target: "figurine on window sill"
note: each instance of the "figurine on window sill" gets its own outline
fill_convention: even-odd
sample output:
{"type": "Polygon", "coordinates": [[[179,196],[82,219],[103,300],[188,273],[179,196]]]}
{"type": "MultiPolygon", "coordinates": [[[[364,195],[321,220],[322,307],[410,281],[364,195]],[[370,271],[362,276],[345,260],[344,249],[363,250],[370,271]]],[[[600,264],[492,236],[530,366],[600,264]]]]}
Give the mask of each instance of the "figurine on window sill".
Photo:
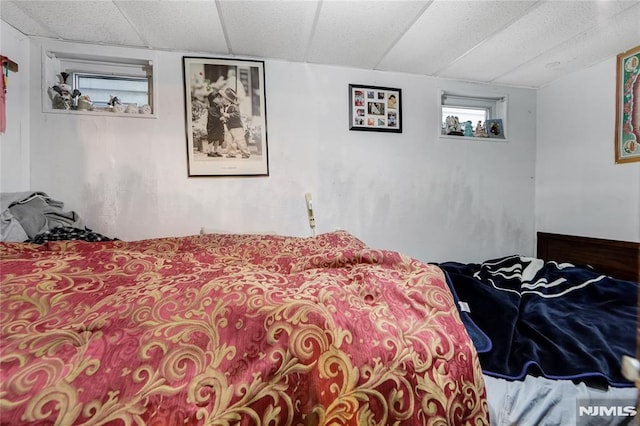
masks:
{"type": "Polygon", "coordinates": [[[127,106],[123,104],[117,96],[110,96],[110,98],[108,102],[108,104],[112,112],[119,113],[124,113],[126,109],[127,106]]]}
{"type": "Polygon", "coordinates": [[[66,83],[69,73],[63,72],[59,74],[60,83],[49,88],[49,95],[52,101],[52,109],[59,109],[70,110],[73,106],[75,98],[81,95],[81,92],[77,89],[72,90],[70,85],[66,83]]]}
{"type": "Polygon", "coordinates": [[[463,134],[461,125],[459,122],[459,118],[456,116],[448,116],[447,115],[446,120],[447,135],[451,135],[462,136],[463,134]]]}
{"type": "Polygon", "coordinates": [[[464,136],[466,137],[470,137],[474,136],[474,132],[472,124],[473,123],[469,120],[465,122],[464,132],[464,136]]]}
{"type": "Polygon", "coordinates": [[[475,137],[488,137],[488,136],[484,127],[482,123],[483,122],[479,120],[476,127],[474,134],[475,137]]]}
{"type": "Polygon", "coordinates": [[[92,101],[88,95],[83,95],[78,98],[77,103],[77,110],[80,111],[90,111],[93,107],[92,101]]]}

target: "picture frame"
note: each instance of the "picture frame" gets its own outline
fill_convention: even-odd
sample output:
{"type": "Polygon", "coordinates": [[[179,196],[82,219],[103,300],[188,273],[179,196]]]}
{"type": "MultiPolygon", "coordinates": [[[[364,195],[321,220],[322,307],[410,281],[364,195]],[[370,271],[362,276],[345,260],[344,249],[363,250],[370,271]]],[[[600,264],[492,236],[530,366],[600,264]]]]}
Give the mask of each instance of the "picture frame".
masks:
{"type": "Polygon", "coordinates": [[[391,132],[402,133],[402,91],[398,88],[349,84],[349,130],[364,131],[391,132]]]}
{"type": "Polygon", "coordinates": [[[487,119],[485,122],[485,131],[489,138],[494,138],[505,139],[503,123],[502,119],[487,119]]]}
{"type": "Polygon", "coordinates": [[[265,78],[264,61],[195,57],[183,56],[183,67],[185,118],[188,177],[211,176],[269,176],[265,78]]]}
{"type": "Polygon", "coordinates": [[[617,55],[616,70],[616,111],[615,134],[615,164],[640,161],[640,45],[617,55]]]}

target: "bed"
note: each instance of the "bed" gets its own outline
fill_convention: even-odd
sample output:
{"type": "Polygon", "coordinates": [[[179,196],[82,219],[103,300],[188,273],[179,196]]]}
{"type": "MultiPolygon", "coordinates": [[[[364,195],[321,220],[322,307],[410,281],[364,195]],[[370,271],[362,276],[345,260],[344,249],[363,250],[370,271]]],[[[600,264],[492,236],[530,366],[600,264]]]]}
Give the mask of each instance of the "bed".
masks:
{"type": "Polygon", "coordinates": [[[582,425],[627,424],[636,412],[637,391],[633,383],[621,373],[622,356],[636,357],[638,282],[639,278],[640,243],[546,233],[537,234],[537,256],[533,257],[511,255],[478,263],[444,262],[438,265],[444,271],[466,327],[477,349],[486,384],[492,425],[574,424],[582,425]]]}
{"type": "Polygon", "coordinates": [[[210,234],[136,241],[47,241],[41,244],[8,242],[0,243],[0,424],[5,425],[41,424],[262,425],[408,425],[417,424],[482,425],[490,422],[485,386],[475,347],[464,326],[442,270],[396,252],[370,248],[347,232],[339,231],[308,238],[255,235],[210,234]]]}

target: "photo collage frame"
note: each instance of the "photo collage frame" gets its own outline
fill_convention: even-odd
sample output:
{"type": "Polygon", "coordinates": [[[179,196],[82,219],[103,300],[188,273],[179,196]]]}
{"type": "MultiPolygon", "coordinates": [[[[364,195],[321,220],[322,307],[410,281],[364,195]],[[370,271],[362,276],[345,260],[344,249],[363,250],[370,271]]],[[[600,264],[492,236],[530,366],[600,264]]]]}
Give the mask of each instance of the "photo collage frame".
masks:
{"type": "Polygon", "coordinates": [[[349,100],[350,104],[349,113],[350,130],[393,132],[402,133],[401,100],[401,89],[375,86],[369,86],[349,84],[349,100]]]}

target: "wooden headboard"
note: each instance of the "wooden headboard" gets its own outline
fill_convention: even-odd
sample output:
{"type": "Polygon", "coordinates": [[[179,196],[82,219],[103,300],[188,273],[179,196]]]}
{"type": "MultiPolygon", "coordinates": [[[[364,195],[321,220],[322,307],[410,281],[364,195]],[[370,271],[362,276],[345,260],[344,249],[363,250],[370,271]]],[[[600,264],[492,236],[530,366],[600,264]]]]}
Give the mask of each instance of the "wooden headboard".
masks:
{"type": "Polygon", "coordinates": [[[616,278],[640,282],[640,243],[605,239],[538,232],[537,237],[537,257],[547,261],[567,262],[577,264],[590,265],[600,272],[616,278]]]}

